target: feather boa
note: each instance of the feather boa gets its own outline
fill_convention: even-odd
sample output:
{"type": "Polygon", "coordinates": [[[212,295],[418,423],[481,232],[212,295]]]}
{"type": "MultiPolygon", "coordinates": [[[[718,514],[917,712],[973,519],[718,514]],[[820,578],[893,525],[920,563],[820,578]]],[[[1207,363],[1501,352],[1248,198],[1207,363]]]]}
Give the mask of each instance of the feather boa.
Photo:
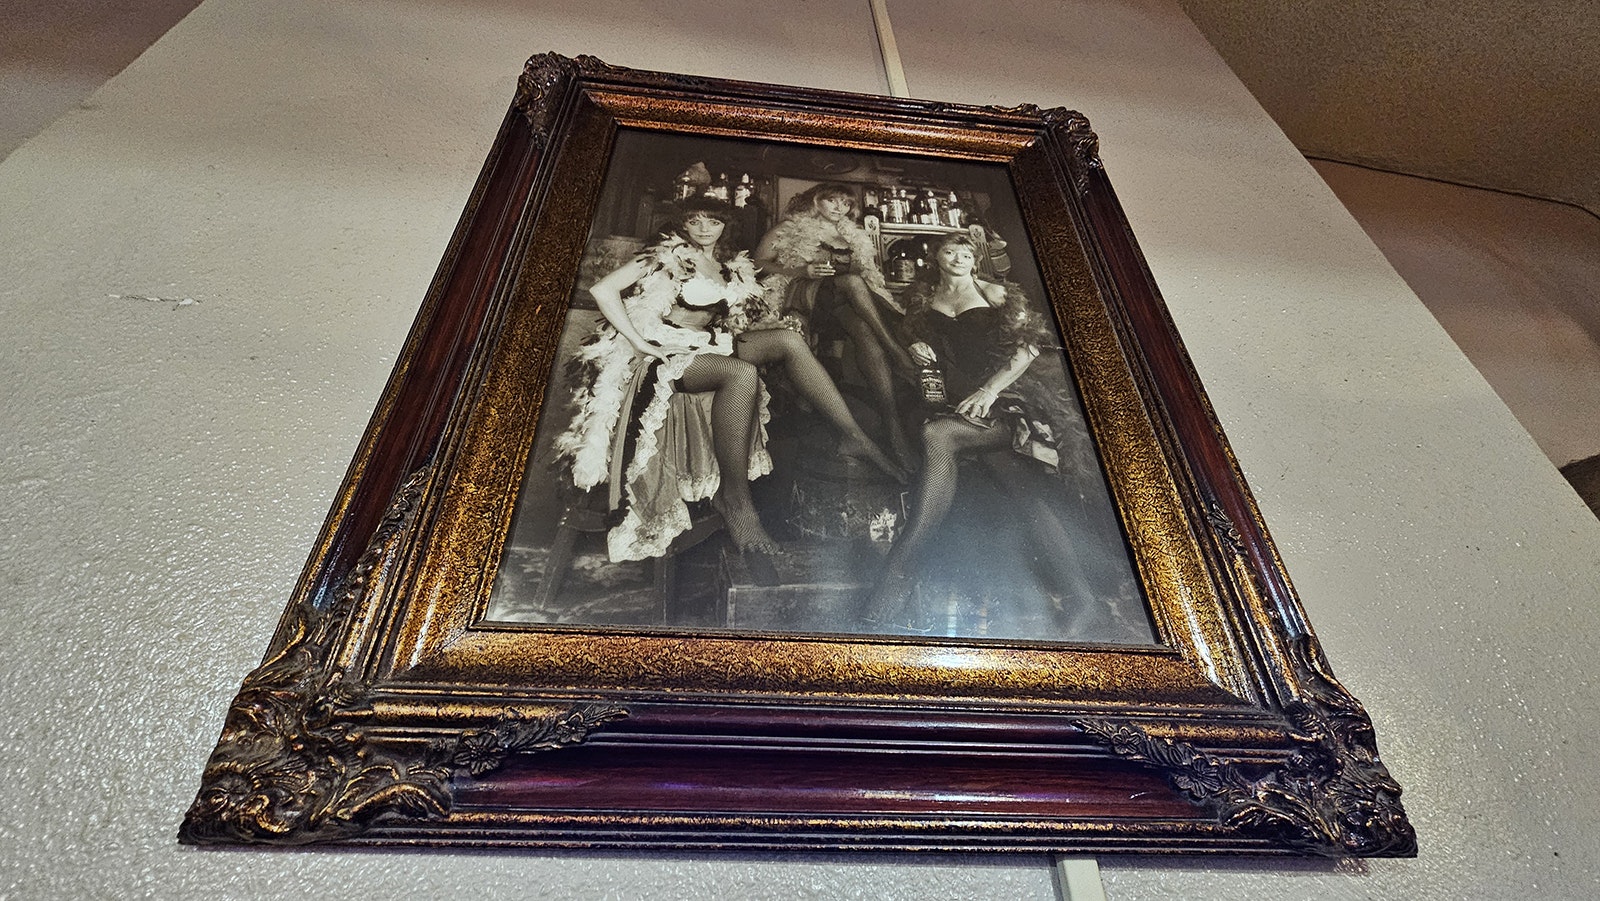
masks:
{"type": "MultiPolygon", "coordinates": [[[[898,302],[892,298],[877,262],[877,248],[871,235],[852,220],[841,220],[837,226],[814,214],[806,213],[783,220],[773,230],[771,248],[774,260],[780,268],[788,270],[799,269],[810,263],[824,259],[823,245],[843,240],[852,253],[852,272],[860,276],[871,291],[898,309],[898,302]]],[[[764,304],[773,311],[785,310],[792,283],[805,279],[775,272],[763,278],[764,304]]]]}
{"type": "MultiPolygon", "coordinates": [[[[687,353],[673,354],[656,367],[653,380],[636,388],[651,397],[640,418],[633,455],[623,473],[623,485],[636,481],[658,463],[660,430],[667,417],[677,381],[700,354],[732,355],[734,334],[749,320],[744,305],[761,293],[754,265],[744,253],[723,264],[725,275],[698,273],[698,255],[683,238],[672,236],[645,250],[635,259],[647,269],[622,300],[629,319],[643,338],[660,343],[691,348],[687,353]],[[695,308],[727,303],[726,331],[677,326],[666,319],[678,301],[695,308]]],[[[557,459],[569,465],[574,486],[584,491],[610,481],[613,449],[623,417],[631,407],[636,369],[650,362],[607,321],[579,349],[573,362],[586,374],[574,394],[572,423],[554,440],[557,459]]],[[[669,509],[644,516],[632,507],[608,540],[614,560],[659,556],[674,537],[688,525],[688,514],[680,501],[669,509]]],[[[768,398],[763,385],[758,398],[761,429],[751,455],[749,476],[753,479],[771,472],[771,461],[764,448],[768,398]]],[[[683,501],[703,499],[716,493],[716,478],[679,487],[683,501]]]]}

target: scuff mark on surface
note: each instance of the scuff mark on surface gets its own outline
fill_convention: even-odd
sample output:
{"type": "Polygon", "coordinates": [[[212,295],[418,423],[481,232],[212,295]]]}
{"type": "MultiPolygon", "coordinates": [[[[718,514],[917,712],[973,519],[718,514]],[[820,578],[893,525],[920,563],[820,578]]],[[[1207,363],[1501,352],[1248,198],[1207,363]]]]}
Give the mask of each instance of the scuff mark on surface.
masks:
{"type": "Polygon", "coordinates": [[[111,293],[106,296],[111,299],[122,299],[158,303],[169,303],[173,305],[173,309],[197,305],[201,302],[191,297],[167,297],[152,295],[130,294],[119,294],[111,293]]]}

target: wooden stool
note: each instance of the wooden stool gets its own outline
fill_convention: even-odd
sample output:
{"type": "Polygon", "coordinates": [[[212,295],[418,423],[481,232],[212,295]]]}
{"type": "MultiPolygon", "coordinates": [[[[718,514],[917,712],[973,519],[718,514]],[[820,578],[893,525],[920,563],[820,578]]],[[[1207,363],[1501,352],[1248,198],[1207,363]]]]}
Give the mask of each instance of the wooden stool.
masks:
{"type": "MultiPolygon", "coordinates": [[[[561,514],[546,562],[545,575],[539,588],[538,603],[542,609],[551,610],[570,569],[576,543],[581,534],[603,533],[607,531],[604,490],[589,490],[572,499],[561,514]]],[[[662,624],[671,624],[676,590],[676,556],[698,545],[724,528],[722,515],[707,506],[705,511],[692,517],[690,527],[671,542],[664,554],[652,560],[654,590],[662,624]]]]}

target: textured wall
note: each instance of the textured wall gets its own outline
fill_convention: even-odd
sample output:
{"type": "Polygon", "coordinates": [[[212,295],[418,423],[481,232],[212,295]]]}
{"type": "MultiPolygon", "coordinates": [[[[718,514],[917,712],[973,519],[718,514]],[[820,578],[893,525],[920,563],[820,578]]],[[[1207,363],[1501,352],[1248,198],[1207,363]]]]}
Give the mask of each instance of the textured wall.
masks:
{"type": "Polygon", "coordinates": [[[1323,161],[1315,167],[1391,263],[1557,466],[1600,454],[1600,306],[1596,303],[1600,274],[1600,219],[1570,206],[1323,161]]]}
{"type": "Polygon", "coordinates": [[[1348,0],[1338,3],[1274,0],[1178,0],[1300,149],[1310,155],[1578,204],[1600,216],[1600,181],[1593,168],[1600,146],[1600,14],[1592,0],[1348,0]]]}
{"type": "MultiPolygon", "coordinates": [[[[883,85],[865,4],[826,0],[751,13],[747,3],[456,3],[209,0],[93,99],[0,164],[0,385],[0,579],[0,753],[11,766],[0,786],[0,897],[326,898],[332,896],[526,898],[1053,898],[1043,857],[763,856],[193,851],[172,841],[231,694],[269,636],[529,53],[549,49],[646,67],[867,91],[883,85]]],[[[1420,860],[1345,864],[1121,858],[1103,862],[1111,899],[1594,897],[1600,792],[1589,778],[1600,737],[1586,635],[1600,627],[1600,528],[1313,173],[1171,1],[1043,4],[1001,12],[943,0],[893,7],[912,93],[945,99],[1075,105],[1097,124],[1109,170],[1338,672],[1369,707],[1422,838],[1420,860]]]]}
{"type": "Polygon", "coordinates": [[[196,6],[200,0],[54,0],[46,4],[33,0],[0,0],[0,75],[0,100],[5,112],[0,118],[0,159],[66,112],[140,55],[155,40],[196,6]]]}

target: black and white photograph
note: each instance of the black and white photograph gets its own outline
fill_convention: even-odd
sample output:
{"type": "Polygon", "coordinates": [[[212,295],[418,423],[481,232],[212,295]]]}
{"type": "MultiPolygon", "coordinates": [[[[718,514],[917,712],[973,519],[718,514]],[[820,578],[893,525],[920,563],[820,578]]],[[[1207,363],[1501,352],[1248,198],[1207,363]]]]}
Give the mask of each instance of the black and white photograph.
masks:
{"type": "Polygon", "coordinates": [[[1150,617],[1004,165],[624,128],[619,131],[591,227],[487,619],[495,622],[886,635],[1155,645],[1150,617]]]}

